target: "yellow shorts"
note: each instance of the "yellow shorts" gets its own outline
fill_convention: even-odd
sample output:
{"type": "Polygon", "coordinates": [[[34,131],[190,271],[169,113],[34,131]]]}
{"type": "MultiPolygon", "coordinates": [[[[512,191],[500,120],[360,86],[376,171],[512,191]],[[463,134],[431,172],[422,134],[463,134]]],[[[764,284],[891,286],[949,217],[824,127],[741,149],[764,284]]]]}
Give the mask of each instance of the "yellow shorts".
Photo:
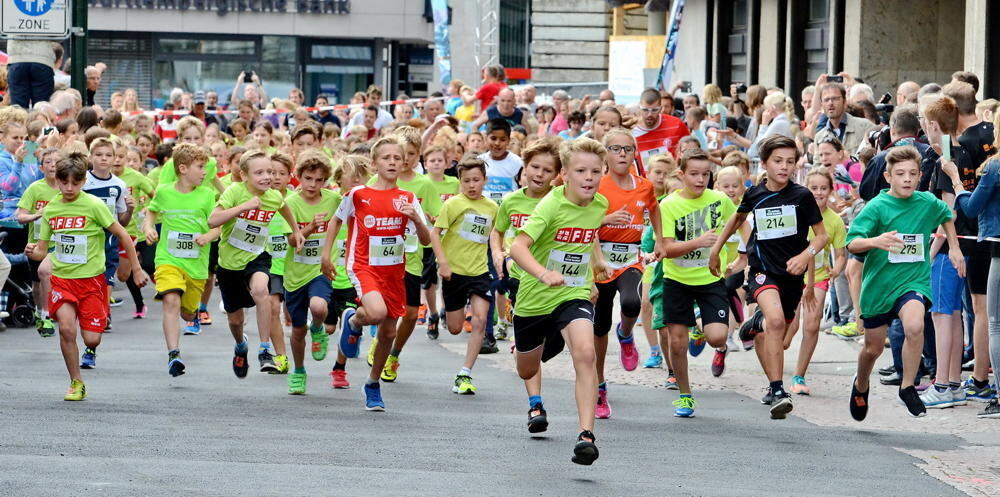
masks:
{"type": "Polygon", "coordinates": [[[160,301],[164,295],[173,292],[181,293],[181,311],[186,314],[196,313],[204,290],[206,279],[194,279],[181,269],[171,265],[158,265],[155,270],[154,276],[157,294],[155,298],[160,301]]]}

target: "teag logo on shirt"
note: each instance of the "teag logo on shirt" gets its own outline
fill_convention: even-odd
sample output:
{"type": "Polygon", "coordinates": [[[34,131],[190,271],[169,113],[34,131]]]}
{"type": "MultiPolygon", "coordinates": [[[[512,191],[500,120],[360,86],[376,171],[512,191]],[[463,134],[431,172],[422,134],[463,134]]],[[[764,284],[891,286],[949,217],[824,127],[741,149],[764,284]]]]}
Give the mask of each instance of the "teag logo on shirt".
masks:
{"type": "Polygon", "coordinates": [[[266,223],[270,223],[270,222],[277,211],[269,210],[251,209],[238,215],[237,217],[251,221],[266,223]]]}
{"type": "Polygon", "coordinates": [[[49,219],[49,225],[51,230],[70,229],[82,229],[86,227],[86,216],[66,216],[64,217],[55,217],[49,219]]]}
{"type": "Polygon", "coordinates": [[[554,238],[554,241],[565,243],[578,243],[583,244],[592,243],[597,237],[598,230],[594,229],[574,228],[561,228],[556,231],[554,238]]]}

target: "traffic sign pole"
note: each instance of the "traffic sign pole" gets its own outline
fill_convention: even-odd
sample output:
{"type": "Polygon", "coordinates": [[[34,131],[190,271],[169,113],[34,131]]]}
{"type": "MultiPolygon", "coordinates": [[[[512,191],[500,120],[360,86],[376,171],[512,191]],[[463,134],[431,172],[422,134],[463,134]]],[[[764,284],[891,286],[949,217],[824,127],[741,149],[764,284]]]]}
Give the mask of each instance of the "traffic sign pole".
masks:
{"type": "Polygon", "coordinates": [[[87,63],[87,52],[88,2],[85,0],[74,0],[72,7],[72,34],[70,39],[71,43],[71,76],[72,86],[80,92],[85,104],[87,100],[86,91],[86,79],[85,70],[87,63]]]}

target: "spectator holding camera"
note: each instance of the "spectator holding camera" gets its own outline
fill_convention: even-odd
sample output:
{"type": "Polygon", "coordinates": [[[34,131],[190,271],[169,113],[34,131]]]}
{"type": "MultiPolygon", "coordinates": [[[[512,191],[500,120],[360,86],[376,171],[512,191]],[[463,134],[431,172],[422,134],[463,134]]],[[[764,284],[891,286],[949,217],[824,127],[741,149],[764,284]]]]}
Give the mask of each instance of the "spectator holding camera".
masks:
{"type": "Polygon", "coordinates": [[[258,76],[254,70],[249,72],[243,71],[238,75],[235,87],[231,93],[229,101],[231,106],[234,102],[249,101],[258,109],[262,109],[267,101],[266,93],[262,84],[258,76]],[[239,98],[241,85],[243,86],[242,99],[239,98]]]}

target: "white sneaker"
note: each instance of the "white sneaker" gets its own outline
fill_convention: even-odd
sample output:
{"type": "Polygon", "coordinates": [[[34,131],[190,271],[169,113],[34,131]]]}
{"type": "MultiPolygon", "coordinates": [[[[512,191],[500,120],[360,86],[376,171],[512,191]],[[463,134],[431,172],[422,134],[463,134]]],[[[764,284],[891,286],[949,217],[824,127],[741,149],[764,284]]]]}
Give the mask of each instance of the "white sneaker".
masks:
{"type": "Polygon", "coordinates": [[[936,408],[944,408],[953,407],[955,404],[955,400],[951,389],[949,388],[939,392],[935,386],[931,386],[924,392],[920,395],[920,399],[927,409],[936,408]]]}
{"type": "Polygon", "coordinates": [[[951,393],[953,398],[953,406],[962,406],[967,405],[967,396],[966,392],[964,388],[958,387],[960,388],[950,388],[951,393]]]}

